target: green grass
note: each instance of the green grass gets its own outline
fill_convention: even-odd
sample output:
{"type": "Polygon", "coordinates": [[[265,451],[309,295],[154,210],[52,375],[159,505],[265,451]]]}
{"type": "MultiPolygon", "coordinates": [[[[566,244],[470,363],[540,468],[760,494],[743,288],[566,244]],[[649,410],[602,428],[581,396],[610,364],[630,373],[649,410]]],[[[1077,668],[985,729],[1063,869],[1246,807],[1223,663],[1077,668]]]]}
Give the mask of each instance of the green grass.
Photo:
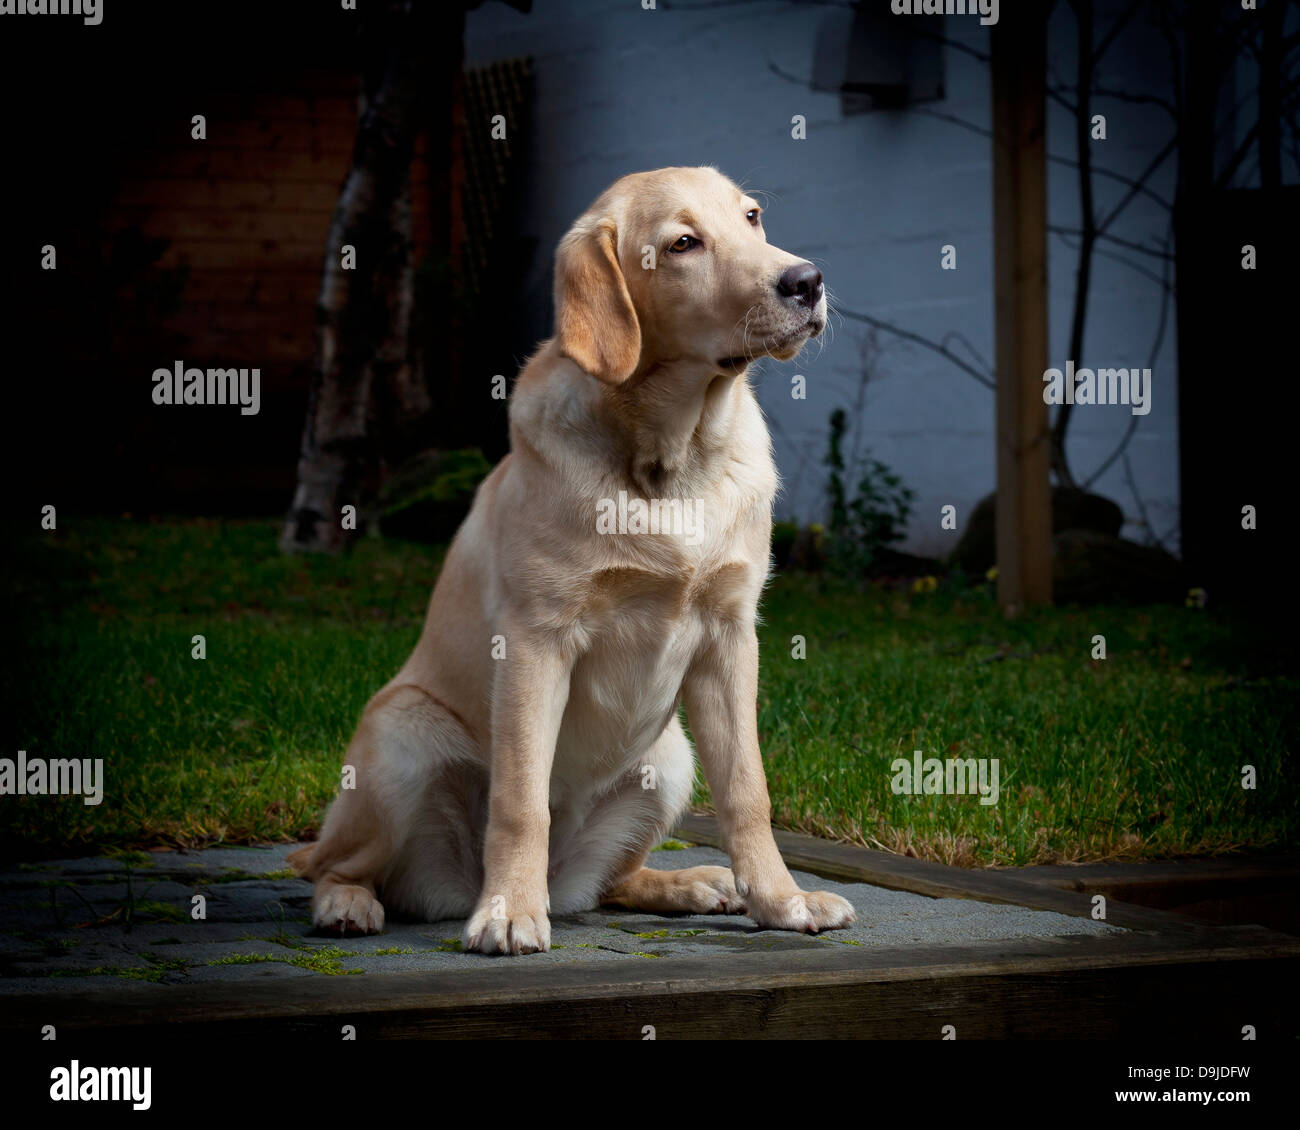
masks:
{"type": "Polygon", "coordinates": [[[103,756],[108,779],[103,804],[88,807],[78,798],[6,798],[0,809],[0,841],[23,854],[81,852],[93,847],[273,841],[300,834],[318,824],[322,807],[335,790],[346,740],[368,698],[398,668],[413,645],[441,554],[406,543],[364,542],[349,559],[285,558],[277,554],[272,523],[156,523],[98,519],[81,523],[65,516],[59,533],[13,538],[16,574],[8,586],[22,659],[8,670],[0,700],[15,724],[7,746],[38,756],[103,756]],[[206,659],[191,658],[193,635],[206,636],[206,659]]]}
{"type": "Polygon", "coordinates": [[[846,598],[801,577],[776,582],[765,605],[759,719],[776,822],[793,829],[964,865],[1151,857],[1295,846],[1298,798],[1289,761],[1298,718],[1295,644],[1260,627],[1181,607],[1049,609],[1006,622],[985,590],[846,598]],[[895,795],[890,763],[917,750],[926,757],[999,759],[1001,803],[984,807],[976,797],[895,795]],[[807,637],[807,659],[791,659],[790,636],[807,637]],[[1240,787],[1244,764],[1256,766],[1258,789],[1240,787]],[[1107,659],[1091,659],[1093,635],[1106,637],[1107,659]]]}
{"type": "MultiPolygon", "coordinates": [[[[998,614],[985,588],[927,593],[854,592],[823,579],[787,575],[773,582],[764,604],[759,722],[776,821],[788,828],[966,865],[1287,849],[1296,846],[1297,793],[1286,771],[1298,714],[1296,644],[1208,608],[1051,609],[1008,622],[998,614]],[[974,797],[894,795],[890,763],[919,749],[928,757],[998,758],[1001,772],[1001,802],[985,807],[974,797]],[[1259,788],[1240,788],[1242,765],[1256,766],[1259,788]],[[1108,659],[1090,659],[1093,635],[1106,636],[1108,659]],[[806,637],[807,658],[791,658],[791,636],[806,637]]],[[[0,800],[0,850],[20,858],[173,845],[265,842],[298,837],[315,829],[337,785],[343,750],[365,702],[401,665],[415,642],[441,554],[414,544],[367,539],[345,559],[285,558],[276,551],[274,522],[87,520],[61,514],[58,533],[11,531],[6,613],[15,641],[0,700],[13,728],[5,755],[104,757],[108,776],[103,803],[95,808],[71,797],[6,797],[0,800]],[[190,658],[194,634],[206,636],[207,659],[190,658]]]]}

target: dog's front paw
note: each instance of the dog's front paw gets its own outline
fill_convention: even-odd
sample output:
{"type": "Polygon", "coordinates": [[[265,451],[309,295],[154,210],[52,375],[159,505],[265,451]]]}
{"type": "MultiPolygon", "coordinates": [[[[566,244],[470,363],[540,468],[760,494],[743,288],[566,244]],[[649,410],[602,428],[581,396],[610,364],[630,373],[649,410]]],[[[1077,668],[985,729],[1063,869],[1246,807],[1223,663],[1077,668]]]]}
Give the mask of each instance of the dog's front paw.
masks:
{"type": "Polygon", "coordinates": [[[462,939],[462,949],[467,952],[515,955],[549,951],[551,938],[549,918],[543,908],[517,909],[508,906],[505,899],[499,896],[481,903],[467,922],[462,939]]]}
{"type": "Polygon", "coordinates": [[[815,934],[825,930],[844,928],[857,919],[851,904],[841,896],[825,891],[805,892],[797,890],[773,898],[759,899],[751,892],[747,901],[749,915],[763,928],[795,931],[815,934]]]}

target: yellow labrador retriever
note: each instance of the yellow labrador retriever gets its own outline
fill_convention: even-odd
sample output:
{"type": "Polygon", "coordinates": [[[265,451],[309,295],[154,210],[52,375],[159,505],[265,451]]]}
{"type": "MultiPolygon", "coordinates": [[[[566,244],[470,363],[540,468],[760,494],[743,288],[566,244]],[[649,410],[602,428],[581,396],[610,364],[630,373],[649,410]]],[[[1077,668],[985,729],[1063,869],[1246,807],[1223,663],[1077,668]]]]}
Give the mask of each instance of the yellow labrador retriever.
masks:
{"type": "Polygon", "coordinates": [[[789,360],[826,322],[822,276],[813,265],[767,244],[758,203],[712,168],[668,168],[624,177],[603,193],[560,242],[555,271],[556,327],[519,376],[510,405],[511,452],[485,480],[447,556],[418,645],[404,667],[368,704],[346,757],[356,776],[330,808],[319,842],[295,853],[294,864],[314,882],[313,921],[318,930],[379,933],[388,908],[430,921],[466,917],[465,950],[516,955],[550,949],[549,913],[572,913],[607,904],[660,913],[744,913],[764,927],[816,932],[854,921],[851,904],[829,892],[804,892],[795,884],[775,846],[756,723],[758,660],[755,610],[768,573],[771,506],[777,483],[768,434],[745,371],[761,354],[789,360]],[[695,762],[678,714],[684,704],[733,866],[664,871],[644,867],[648,853],[686,811],[695,762]]]}

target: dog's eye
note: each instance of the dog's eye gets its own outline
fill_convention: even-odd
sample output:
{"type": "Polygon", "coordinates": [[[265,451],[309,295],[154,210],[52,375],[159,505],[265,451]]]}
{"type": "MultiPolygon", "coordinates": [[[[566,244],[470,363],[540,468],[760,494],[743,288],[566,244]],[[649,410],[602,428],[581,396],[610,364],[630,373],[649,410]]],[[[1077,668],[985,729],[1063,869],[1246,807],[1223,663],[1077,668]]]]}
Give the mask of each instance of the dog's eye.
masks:
{"type": "Polygon", "coordinates": [[[669,251],[675,253],[683,253],[698,245],[699,241],[690,235],[682,235],[670,246],[669,251]]]}
{"type": "Polygon", "coordinates": [[[752,225],[757,226],[759,223],[759,217],[761,213],[761,209],[755,208],[746,212],[746,218],[752,225]]]}

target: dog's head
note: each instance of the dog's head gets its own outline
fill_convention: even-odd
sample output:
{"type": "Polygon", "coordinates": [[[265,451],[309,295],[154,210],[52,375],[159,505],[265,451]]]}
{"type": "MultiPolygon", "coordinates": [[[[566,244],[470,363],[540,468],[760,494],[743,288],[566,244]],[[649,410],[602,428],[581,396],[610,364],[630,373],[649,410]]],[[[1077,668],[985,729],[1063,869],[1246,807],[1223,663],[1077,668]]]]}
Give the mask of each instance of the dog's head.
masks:
{"type": "Polygon", "coordinates": [[[812,264],[766,243],[760,203],[712,168],[669,168],[626,176],[613,184],[571,228],[559,245],[555,275],[556,337],[562,354],[602,381],[614,384],[659,361],[697,363],[718,373],[736,373],[762,354],[787,361],[826,326],[826,304],[821,272],[812,264]]]}

